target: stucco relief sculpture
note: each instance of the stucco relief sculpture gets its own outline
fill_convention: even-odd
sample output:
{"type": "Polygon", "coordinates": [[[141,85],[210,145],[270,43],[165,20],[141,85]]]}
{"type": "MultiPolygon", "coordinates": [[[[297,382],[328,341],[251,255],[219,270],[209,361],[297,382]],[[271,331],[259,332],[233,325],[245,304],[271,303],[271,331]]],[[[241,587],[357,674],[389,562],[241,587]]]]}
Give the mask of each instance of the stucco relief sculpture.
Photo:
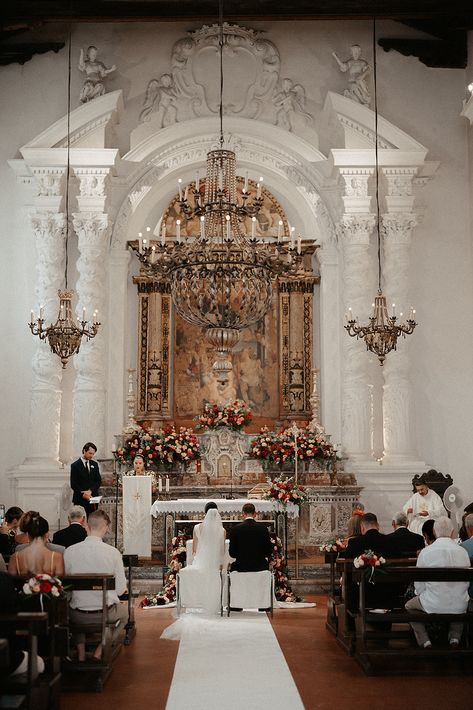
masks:
{"type": "Polygon", "coordinates": [[[80,102],[85,103],[105,94],[106,90],[103,81],[106,76],[116,70],[116,64],[108,69],[101,61],[97,60],[98,49],[94,46],[89,46],[84,56],[84,52],[81,48],[78,67],[81,72],[85,73],[86,77],[80,95],[80,102]]]}
{"type": "MultiPolygon", "coordinates": [[[[298,125],[304,125],[311,121],[311,116],[305,112],[306,97],[304,87],[287,78],[281,80],[280,73],[281,62],[278,48],[258,31],[224,23],[224,46],[223,51],[225,82],[224,96],[224,115],[258,119],[279,125],[286,130],[295,131],[298,125]]],[[[140,123],[152,121],[160,128],[179,122],[205,116],[216,115],[219,109],[219,73],[219,25],[203,27],[178,40],[172,50],[169,72],[149,81],[139,119],[140,123]]]]}
{"type": "Polygon", "coordinates": [[[173,78],[170,74],[162,74],[159,80],[152,79],[149,83],[147,89],[144,104],[139,118],[140,122],[149,121],[153,112],[159,116],[159,127],[165,127],[174,124],[177,120],[177,104],[176,106],[177,93],[173,78]]]}
{"type": "Polygon", "coordinates": [[[295,131],[297,118],[300,117],[307,122],[311,122],[311,116],[304,111],[305,107],[305,89],[299,84],[294,84],[291,79],[285,78],[282,82],[281,90],[275,94],[273,101],[277,110],[276,117],[276,124],[281,127],[289,131],[295,131]]]}
{"type": "Polygon", "coordinates": [[[348,87],[343,91],[343,95],[361,104],[369,106],[371,100],[371,96],[367,87],[366,78],[370,70],[369,64],[361,56],[362,52],[361,48],[357,43],[350,47],[351,57],[343,62],[334,51],[332,55],[335,59],[339,67],[340,71],[344,73],[348,72],[348,87]]]}

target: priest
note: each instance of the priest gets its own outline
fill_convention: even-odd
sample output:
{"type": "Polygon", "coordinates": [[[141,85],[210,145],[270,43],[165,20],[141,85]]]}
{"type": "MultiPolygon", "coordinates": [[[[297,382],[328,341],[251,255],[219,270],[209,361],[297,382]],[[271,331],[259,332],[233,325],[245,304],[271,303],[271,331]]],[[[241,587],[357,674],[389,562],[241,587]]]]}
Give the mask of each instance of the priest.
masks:
{"type": "Polygon", "coordinates": [[[408,528],[411,532],[422,535],[422,527],[425,521],[429,519],[435,520],[447,515],[446,509],[444,508],[442,500],[436,492],[430,489],[426,483],[419,481],[415,486],[416,491],[403,506],[403,511],[407,514],[409,522],[408,528]]]}

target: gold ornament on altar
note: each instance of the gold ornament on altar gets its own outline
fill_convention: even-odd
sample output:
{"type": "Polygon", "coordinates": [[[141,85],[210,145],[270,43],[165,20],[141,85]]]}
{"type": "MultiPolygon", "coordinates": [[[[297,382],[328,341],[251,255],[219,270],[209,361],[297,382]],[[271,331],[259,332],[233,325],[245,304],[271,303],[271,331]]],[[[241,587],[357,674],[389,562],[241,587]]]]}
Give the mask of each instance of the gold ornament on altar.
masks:
{"type": "Polygon", "coordinates": [[[236,157],[234,152],[224,147],[223,122],[223,54],[226,41],[224,34],[222,3],[220,3],[219,30],[220,86],[220,128],[219,147],[207,153],[205,185],[197,175],[194,182],[184,188],[182,180],[178,180],[180,216],[176,220],[175,239],[171,241],[167,235],[167,219],[162,220],[159,238],[153,241],[142,239],[130,244],[144,268],[145,273],[169,281],[174,306],[183,319],[204,329],[206,338],[218,355],[212,369],[221,384],[226,383],[232,367],[231,352],[239,340],[242,330],[260,322],[271,306],[274,277],[295,274],[300,270],[302,259],[301,238],[295,239],[294,229],[279,219],[277,234],[268,234],[262,239],[257,239],[257,221],[263,204],[262,189],[263,178],[258,179],[255,191],[246,176],[239,195],[237,194],[236,157]],[[183,229],[184,222],[195,224],[192,232],[183,229]]]}

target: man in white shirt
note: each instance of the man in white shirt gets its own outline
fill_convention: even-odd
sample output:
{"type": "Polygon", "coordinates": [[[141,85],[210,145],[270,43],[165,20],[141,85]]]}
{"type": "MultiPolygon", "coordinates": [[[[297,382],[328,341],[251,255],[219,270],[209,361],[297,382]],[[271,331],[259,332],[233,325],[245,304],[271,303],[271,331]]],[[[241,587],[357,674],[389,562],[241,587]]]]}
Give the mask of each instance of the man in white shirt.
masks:
{"type": "MultiPolygon", "coordinates": [[[[126,591],[126,579],[121,554],[117,549],[103,542],[104,537],[110,524],[110,519],[104,511],[100,510],[90,513],[88,521],[89,533],[86,539],[67,548],[64,554],[65,575],[102,573],[115,575],[115,590],[107,591],[107,618],[109,622],[120,621],[120,629],[127,621],[128,617],[127,606],[120,603],[119,596],[126,591]]],[[[76,634],[72,637],[77,646],[79,661],[85,661],[85,638],[87,631],[87,627],[96,627],[101,624],[103,603],[101,591],[73,591],[70,607],[70,618],[73,624],[84,627],[84,632],[76,634]]],[[[93,659],[100,660],[102,655],[102,644],[98,645],[93,654],[93,659]]]]}
{"type": "Polygon", "coordinates": [[[408,515],[409,523],[408,528],[411,532],[422,535],[422,527],[425,521],[429,519],[436,520],[448,515],[447,514],[441,498],[436,492],[430,489],[426,483],[419,482],[415,484],[416,491],[409,499],[403,507],[403,512],[408,515]]]}
{"type": "MultiPolygon", "coordinates": [[[[468,605],[468,582],[419,582],[415,583],[416,596],[405,603],[405,608],[409,611],[422,611],[428,613],[464,614],[468,605]]],[[[452,540],[453,525],[449,518],[443,517],[434,522],[434,531],[435,541],[420,551],[417,561],[417,567],[470,567],[470,559],[466,550],[452,540]]],[[[418,645],[424,648],[428,648],[432,645],[424,624],[417,622],[411,623],[418,645]]],[[[448,637],[450,645],[454,647],[459,645],[463,629],[463,622],[454,622],[450,624],[448,637]]]]}

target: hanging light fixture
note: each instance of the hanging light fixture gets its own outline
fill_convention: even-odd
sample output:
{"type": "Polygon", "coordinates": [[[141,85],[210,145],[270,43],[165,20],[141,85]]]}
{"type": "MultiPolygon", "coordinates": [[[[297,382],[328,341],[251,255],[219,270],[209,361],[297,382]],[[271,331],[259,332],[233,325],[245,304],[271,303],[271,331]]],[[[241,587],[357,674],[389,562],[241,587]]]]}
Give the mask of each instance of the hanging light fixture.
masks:
{"type": "Polygon", "coordinates": [[[181,219],[176,220],[176,241],[166,240],[166,224],[162,225],[160,237],[155,242],[143,239],[130,244],[148,274],[169,280],[174,306],[183,319],[204,329],[206,339],[217,351],[217,358],[212,367],[220,383],[225,383],[232,368],[230,353],[239,340],[241,331],[261,320],[271,305],[273,279],[280,274],[297,273],[302,261],[301,239],[295,240],[293,230],[290,235],[283,235],[280,221],[277,234],[264,241],[256,239],[257,216],[263,203],[262,188],[263,178],[259,178],[255,192],[246,177],[241,192],[241,197],[237,197],[236,157],[234,152],[224,148],[223,119],[223,100],[224,88],[223,55],[225,40],[223,17],[223,0],[219,0],[220,120],[219,147],[207,153],[205,186],[202,194],[200,177],[183,189],[182,180],[178,180],[179,202],[183,220],[197,218],[200,225],[200,233],[181,239],[181,219]],[[244,234],[242,223],[245,218],[251,218],[251,238],[244,234]]]}
{"type": "Polygon", "coordinates": [[[65,267],[65,290],[58,290],[59,302],[58,316],[56,322],[46,327],[43,315],[43,305],[39,310],[39,316],[35,319],[33,310],[31,313],[31,320],[28,324],[32,334],[48,341],[51,351],[60,358],[64,370],[70,357],[79,352],[82,338],[92,339],[97,334],[100,324],[97,319],[97,312],[94,311],[92,324],[86,321],[86,309],[84,308],[82,314],[82,320],[78,322],[74,319],[72,311],[72,299],[74,294],[73,290],[68,289],[68,249],[69,227],[69,188],[70,166],[70,108],[71,86],[71,34],[69,34],[68,73],[68,102],[67,125],[67,157],[65,203],[66,212],[65,267]]]}
{"type": "Polygon", "coordinates": [[[350,336],[365,340],[367,350],[377,355],[380,365],[383,366],[387,353],[397,349],[397,339],[412,334],[417,324],[414,318],[416,312],[412,307],[409,317],[405,323],[397,323],[394,303],[392,309],[392,316],[388,312],[386,298],[382,291],[381,243],[380,222],[379,191],[378,125],[377,86],[376,39],[376,21],[374,17],[373,22],[373,58],[375,129],[375,153],[376,217],[378,276],[378,291],[372,306],[373,310],[367,325],[360,325],[357,318],[353,316],[351,308],[348,309],[345,328],[350,336]]]}

